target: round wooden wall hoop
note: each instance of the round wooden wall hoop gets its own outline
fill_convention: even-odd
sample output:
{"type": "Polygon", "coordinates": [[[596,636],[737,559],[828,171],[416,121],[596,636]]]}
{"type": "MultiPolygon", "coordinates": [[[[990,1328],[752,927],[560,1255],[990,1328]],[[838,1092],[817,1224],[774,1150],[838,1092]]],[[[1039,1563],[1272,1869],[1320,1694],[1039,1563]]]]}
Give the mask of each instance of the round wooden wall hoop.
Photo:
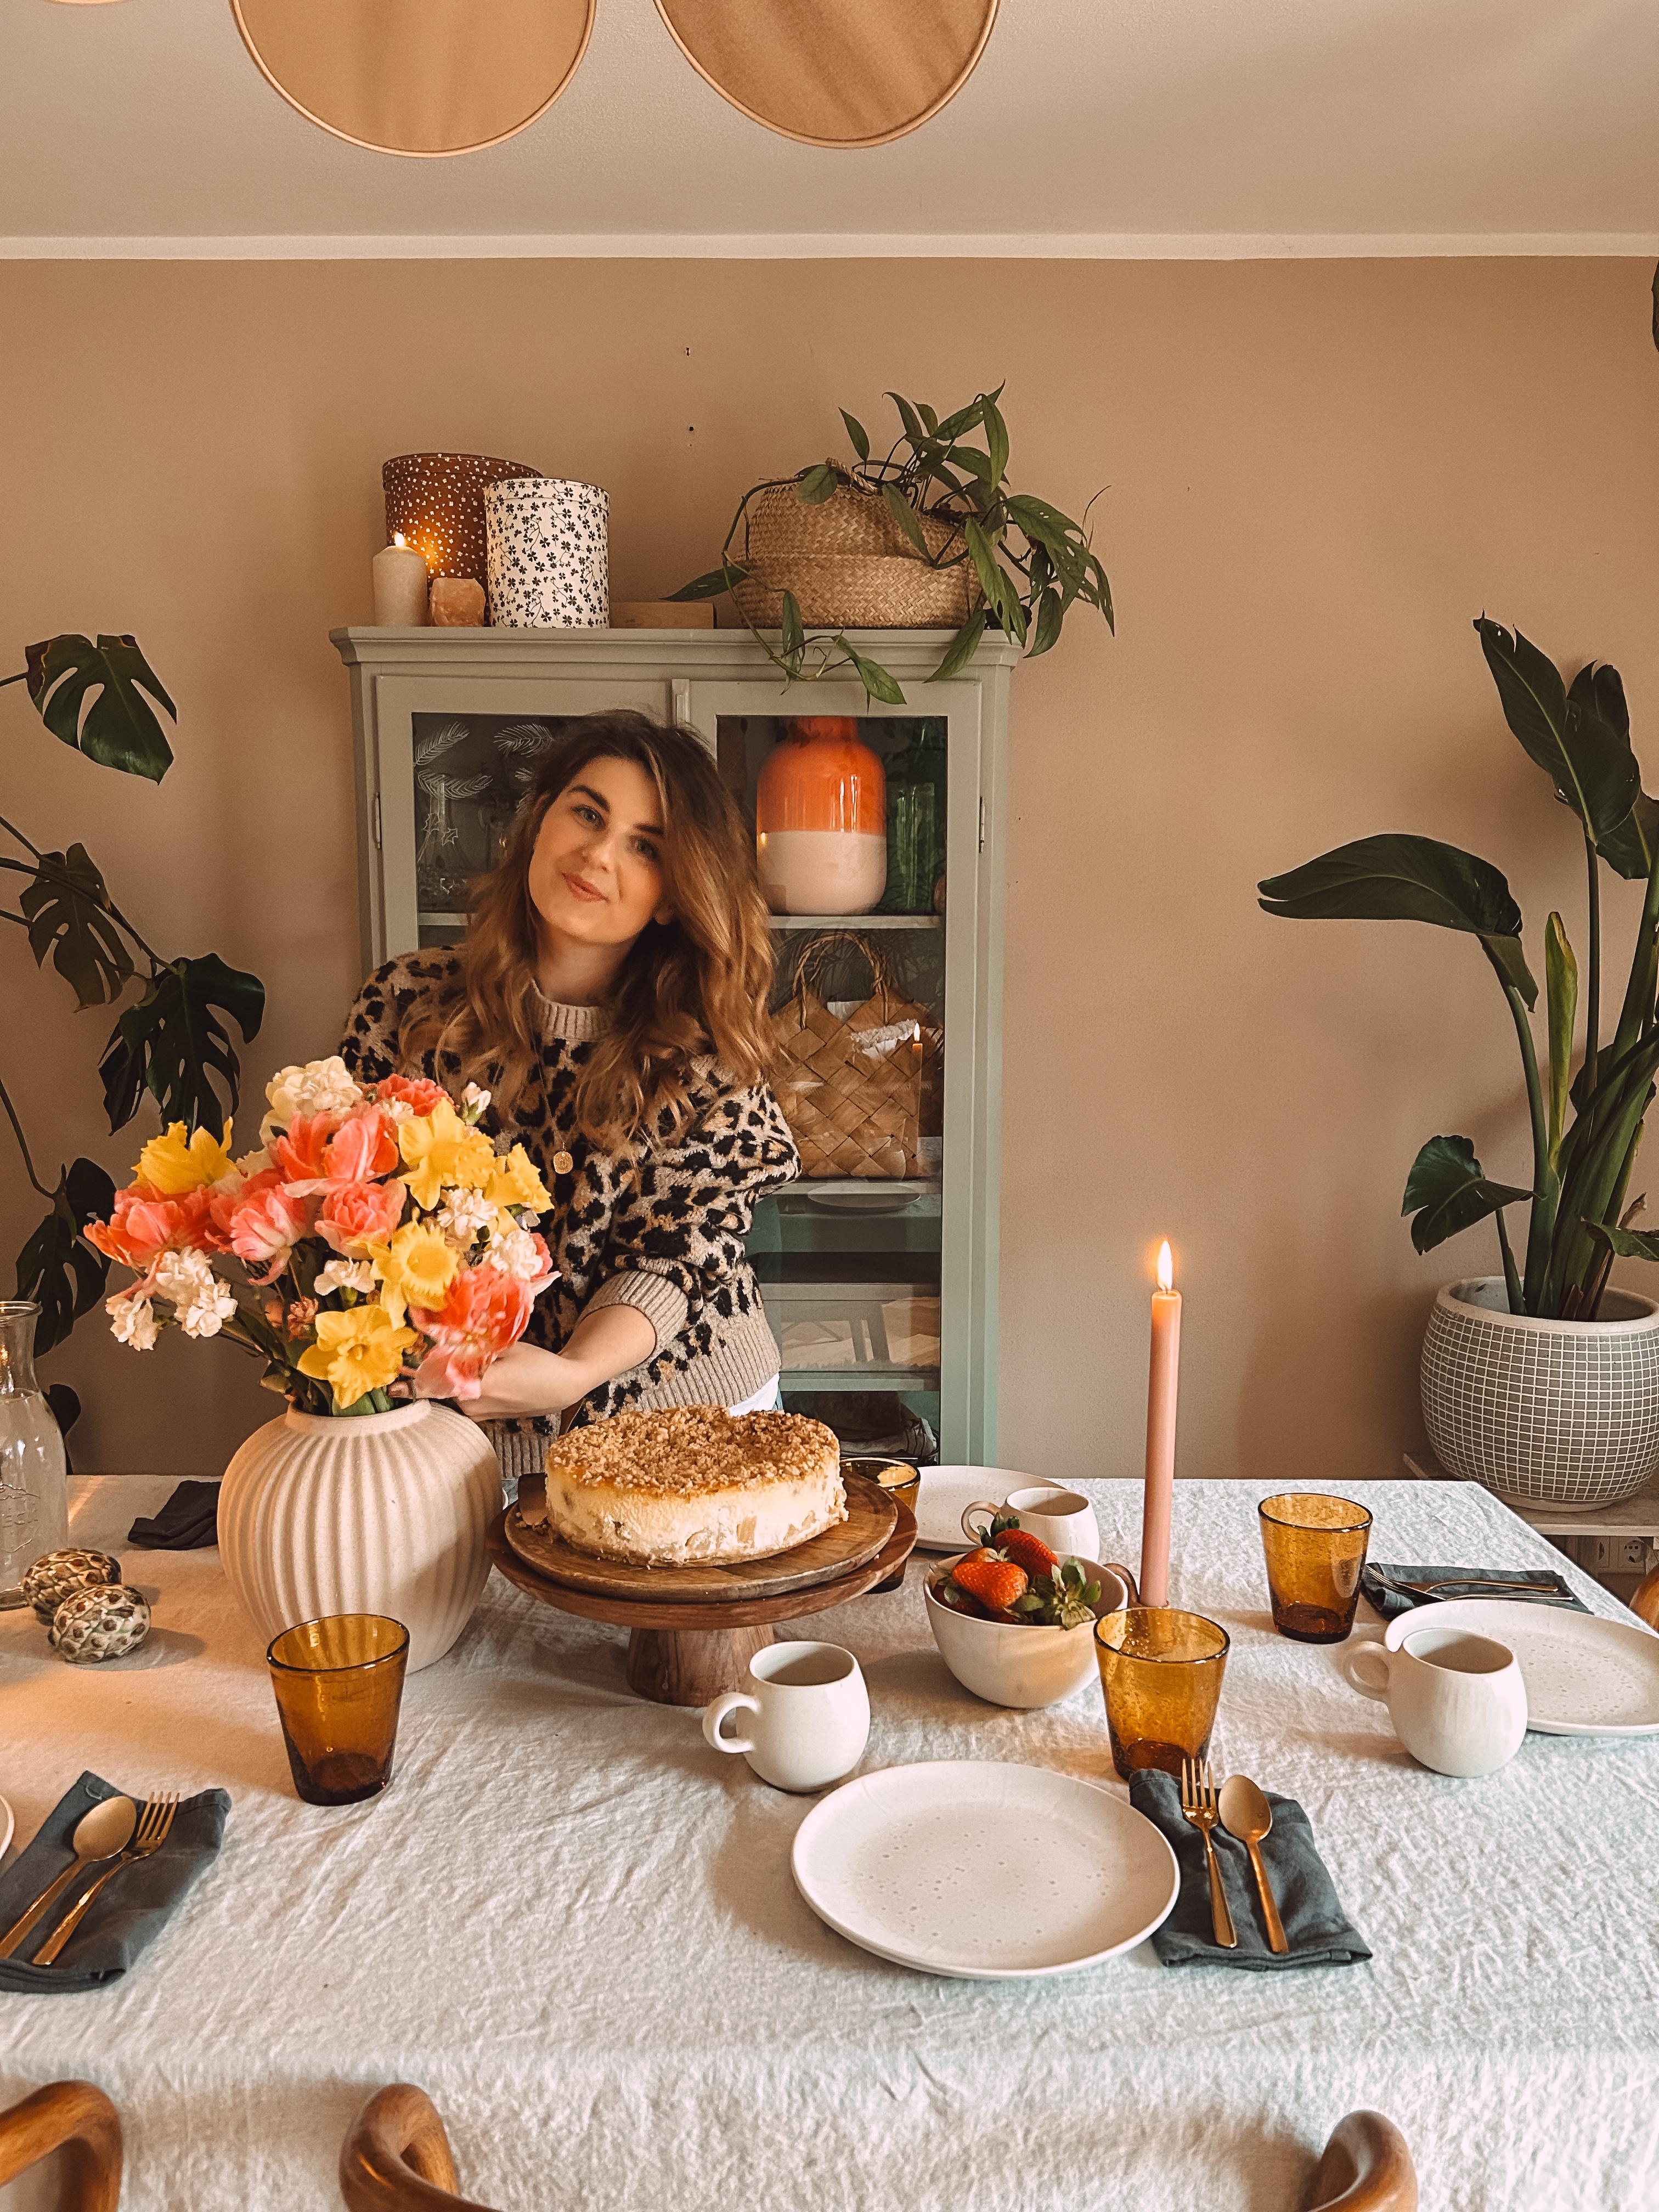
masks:
{"type": "Polygon", "coordinates": [[[787,0],[656,0],[658,12],[689,62],[720,95],[751,119],[799,143],[831,149],[872,148],[898,138],[923,125],[956,95],[979,63],[994,24],[999,0],[817,0],[811,7],[787,0]]]}
{"type": "Polygon", "coordinates": [[[412,158],[440,158],[495,145],[526,128],[558,98],[580,65],[592,31],[596,0],[491,0],[486,19],[477,0],[231,0],[232,11],[249,54],[273,88],[306,118],[349,143],[412,158]]]}

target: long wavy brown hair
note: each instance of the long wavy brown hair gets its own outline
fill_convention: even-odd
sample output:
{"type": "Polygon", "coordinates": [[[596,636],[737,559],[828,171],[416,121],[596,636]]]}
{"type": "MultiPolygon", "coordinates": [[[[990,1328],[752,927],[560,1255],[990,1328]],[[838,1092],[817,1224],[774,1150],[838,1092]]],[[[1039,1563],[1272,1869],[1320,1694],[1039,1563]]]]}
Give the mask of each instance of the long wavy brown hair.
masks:
{"type": "Polygon", "coordinates": [[[474,884],[457,980],[443,995],[416,1002],[400,1025],[399,1055],[411,1066],[429,1052],[457,1065],[459,1080],[487,1085],[501,1115],[510,1117],[539,1066],[542,1002],[536,984],[541,923],[527,888],[531,860],[547,809],[592,761],[613,758],[636,764],[653,782],[662,810],[664,892],[673,918],[649,924],[629,948],[606,1003],[610,1018],[579,1074],[574,1103],[580,1127],[594,1142],[614,1147],[647,1128],[666,1137],[684,1128],[690,1111],[686,1078],[694,1060],[710,1056],[738,1086],[762,1081],[773,1059],[774,1032],[767,1006],[775,964],[767,908],[759,890],[752,840],[704,742],[688,728],[659,726],[635,711],[615,710],[576,719],[559,732],[522,805],[499,866],[474,884]]]}

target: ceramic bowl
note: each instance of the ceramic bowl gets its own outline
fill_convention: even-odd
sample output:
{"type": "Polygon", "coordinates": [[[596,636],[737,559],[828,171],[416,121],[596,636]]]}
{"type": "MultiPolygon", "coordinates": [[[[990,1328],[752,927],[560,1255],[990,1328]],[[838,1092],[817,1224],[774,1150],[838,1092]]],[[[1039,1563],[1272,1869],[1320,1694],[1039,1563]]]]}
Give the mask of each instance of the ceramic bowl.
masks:
{"type": "MultiPolygon", "coordinates": [[[[934,1596],[933,1583],[949,1571],[945,1565],[930,1572],[923,1586],[927,1615],[939,1650],[949,1670],[963,1686],[985,1701],[1016,1709],[1039,1710],[1069,1698],[1097,1676],[1093,1634],[1085,1625],[1070,1630],[1051,1626],[1024,1626],[978,1619],[955,1610],[934,1596]]],[[[1094,1609],[1097,1618],[1127,1606],[1130,1595],[1118,1574],[1094,1562],[1079,1559],[1087,1579],[1099,1583],[1102,1594],[1094,1609]]]]}

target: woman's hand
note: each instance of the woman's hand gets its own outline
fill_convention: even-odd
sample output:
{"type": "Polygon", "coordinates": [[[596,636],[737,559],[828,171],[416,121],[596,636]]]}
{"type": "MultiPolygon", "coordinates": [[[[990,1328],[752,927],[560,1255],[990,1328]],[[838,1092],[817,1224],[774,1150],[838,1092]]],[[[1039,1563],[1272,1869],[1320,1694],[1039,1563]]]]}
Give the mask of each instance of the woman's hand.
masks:
{"type": "Polygon", "coordinates": [[[523,1342],[512,1346],[491,1363],[483,1376],[480,1395],[460,1404],[459,1409],[477,1422],[561,1413],[595,1389],[650,1358],[657,1347],[654,1325],[635,1308],[620,1305],[601,1309],[579,1320],[562,1353],[554,1353],[523,1342]]]}

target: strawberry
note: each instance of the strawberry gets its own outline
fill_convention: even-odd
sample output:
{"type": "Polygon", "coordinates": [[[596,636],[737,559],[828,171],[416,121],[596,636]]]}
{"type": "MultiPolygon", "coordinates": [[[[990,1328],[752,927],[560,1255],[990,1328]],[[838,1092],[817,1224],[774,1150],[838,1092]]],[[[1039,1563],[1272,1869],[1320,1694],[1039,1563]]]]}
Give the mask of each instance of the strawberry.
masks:
{"type": "Polygon", "coordinates": [[[1030,1579],[1024,1569],[1011,1560],[975,1553],[956,1562],[951,1572],[953,1581],[988,1610],[998,1614],[1005,1614],[1030,1588],[1030,1579]]]}
{"type": "Polygon", "coordinates": [[[1058,1555],[1046,1544],[1031,1534],[1016,1527],[1001,1533],[995,1540],[1003,1555],[1021,1565],[1033,1578],[1052,1575],[1060,1564],[1058,1555]]]}

